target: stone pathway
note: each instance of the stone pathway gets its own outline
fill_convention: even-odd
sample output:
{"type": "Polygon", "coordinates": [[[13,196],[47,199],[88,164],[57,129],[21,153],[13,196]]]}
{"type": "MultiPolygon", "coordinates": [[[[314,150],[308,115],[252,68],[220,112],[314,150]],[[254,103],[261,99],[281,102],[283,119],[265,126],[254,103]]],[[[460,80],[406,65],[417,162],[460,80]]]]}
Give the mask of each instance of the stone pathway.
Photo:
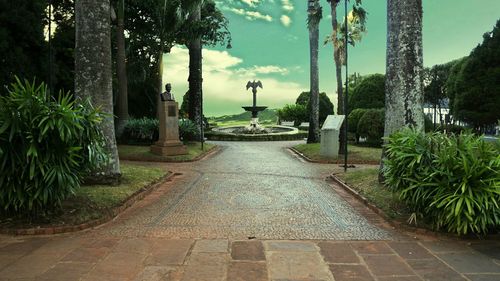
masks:
{"type": "Polygon", "coordinates": [[[337,167],[333,165],[315,165],[301,162],[283,148],[292,144],[284,143],[220,143],[226,148],[216,156],[197,163],[166,165],[167,169],[182,173],[171,182],[165,184],[113,221],[97,229],[77,233],[45,237],[18,237],[0,236],[0,281],[9,280],[170,280],[174,281],[229,280],[309,281],[346,280],[500,280],[500,241],[454,241],[418,236],[409,236],[387,227],[379,217],[357,202],[346,197],[323,179],[337,167]]]}

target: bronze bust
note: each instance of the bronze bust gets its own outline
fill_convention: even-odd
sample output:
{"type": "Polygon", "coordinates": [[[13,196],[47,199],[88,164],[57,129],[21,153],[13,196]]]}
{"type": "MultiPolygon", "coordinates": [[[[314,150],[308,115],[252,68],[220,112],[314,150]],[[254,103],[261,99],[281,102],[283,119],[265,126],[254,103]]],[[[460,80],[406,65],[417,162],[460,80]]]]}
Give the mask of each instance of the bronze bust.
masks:
{"type": "Polygon", "coordinates": [[[174,96],[171,92],[171,90],[172,88],[170,83],[167,83],[165,86],[165,92],[159,95],[161,96],[161,101],[175,101],[174,96]]]}

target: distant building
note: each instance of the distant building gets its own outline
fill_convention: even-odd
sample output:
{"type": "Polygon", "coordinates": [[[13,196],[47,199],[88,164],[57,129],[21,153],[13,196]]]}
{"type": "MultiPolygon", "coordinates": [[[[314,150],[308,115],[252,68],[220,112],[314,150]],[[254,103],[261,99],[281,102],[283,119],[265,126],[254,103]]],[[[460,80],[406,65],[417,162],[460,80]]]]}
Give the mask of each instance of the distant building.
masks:
{"type": "Polygon", "coordinates": [[[429,103],[425,103],[424,106],[424,113],[431,121],[432,119],[433,124],[442,124],[440,125],[449,124],[453,122],[453,121],[452,117],[450,113],[449,104],[449,100],[448,98],[441,100],[441,104],[434,107],[434,105],[429,103]]]}

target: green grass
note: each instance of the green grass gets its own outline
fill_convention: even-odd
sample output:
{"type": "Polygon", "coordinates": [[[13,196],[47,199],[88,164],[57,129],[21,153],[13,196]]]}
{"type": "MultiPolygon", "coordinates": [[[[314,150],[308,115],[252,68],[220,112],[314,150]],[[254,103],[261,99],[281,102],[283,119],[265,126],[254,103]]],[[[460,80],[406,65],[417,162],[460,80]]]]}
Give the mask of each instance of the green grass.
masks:
{"type": "MultiPolygon", "coordinates": [[[[348,145],[348,162],[358,164],[376,164],[380,162],[382,152],[382,148],[366,147],[362,146],[348,145]]],[[[327,157],[320,156],[320,143],[314,144],[301,144],[294,146],[294,148],[312,160],[318,161],[335,162],[339,161],[343,161],[343,155],[341,155],[335,159],[327,157]]]]}
{"type": "Polygon", "coordinates": [[[52,210],[47,211],[43,216],[39,216],[35,218],[30,218],[14,216],[8,216],[0,217],[0,227],[21,228],[28,228],[40,226],[51,226],[76,225],[98,219],[102,218],[112,212],[113,208],[117,207],[124,203],[130,197],[142,189],[147,187],[164,177],[169,173],[163,168],[148,166],[144,166],[133,164],[125,164],[121,164],[122,177],[120,185],[114,186],[106,186],[98,185],[82,186],[76,190],[75,194],[63,201],[60,209],[52,210]]]}
{"type": "MultiPolygon", "coordinates": [[[[250,121],[251,117],[251,112],[243,112],[243,113],[232,115],[228,115],[217,117],[209,117],[208,120],[211,124],[215,123],[219,127],[233,126],[248,125],[250,121]]],[[[264,125],[272,125],[277,123],[277,109],[267,109],[259,113],[259,122],[264,125]]]]}
{"type": "Polygon", "coordinates": [[[383,185],[378,182],[378,168],[373,168],[352,169],[345,173],[339,173],[335,175],[345,182],[349,186],[369,200],[369,201],[382,210],[391,218],[401,220],[407,220],[409,216],[409,213],[404,204],[399,198],[399,195],[394,193],[383,185]]]}
{"type": "Polygon", "coordinates": [[[216,146],[214,144],[206,143],[204,145],[204,151],[201,150],[201,146],[199,142],[194,142],[186,144],[188,154],[184,155],[174,156],[161,156],[153,154],[150,150],[150,146],[143,146],[121,145],[118,146],[118,150],[120,158],[121,159],[139,161],[146,161],[169,162],[178,162],[189,161],[194,159],[207,151],[211,149],[216,146]]]}

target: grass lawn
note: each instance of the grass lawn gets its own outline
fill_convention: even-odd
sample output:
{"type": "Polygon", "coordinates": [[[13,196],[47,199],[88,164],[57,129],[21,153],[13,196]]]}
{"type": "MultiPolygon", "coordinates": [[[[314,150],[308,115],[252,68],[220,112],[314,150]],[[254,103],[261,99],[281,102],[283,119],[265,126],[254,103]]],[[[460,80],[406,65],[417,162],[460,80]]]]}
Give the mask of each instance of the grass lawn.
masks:
{"type": "MultiPolygon", "coordinates": [[[[215,122],[217,125],[217,127],[221,127],[240,126],[246,126],[250,124],[250,120],[231,120],[227,121],[223,121],[215,122]]],[[[276,121],[264,120],[266,121],[259,121],[260,124],[265,126],[272,125],[276,125],[276,121]]]]}
{"type": "MultiPolygon", "coordinates": [[[[348,162],[356,164],[376,164],[380,162],[382,152],[382,148],[364,147],[365,146],[348,145],[348,162]]],[[[322,157],[320,154],[320,143],[314,144],[300,144],[293,147],[294,148],[312,160],[319,161],[332,162],[343,161],[343,155],[340,155],[338,159],[334,159],[327,157],[322,157]]]]}
{"type": "Polygon", "coordinates": [[[19,217],[0,217],[0,227],[29,228],[39,226],[52,226],[75,225],[87,222],[104,217],[105,215],[110,214],[113,208],[119,206],[123,203],[131,196],[142,189],[158,181],[169,173],[163,168],[137,165],[128,164],[121,164],[122,177],[121,184],[117,186],[102,186],[98,185],[86,186],[82,186],[76,190],[75,195],[70,197],[63,201],[60,209],[46,212],[48,213],[33,220],[19,217]]]}
{"type": "Polygon", "coordinates": [[[189,161],[194,159],[207,151],[211,149],[216,146],[214,144],[206,143],[204,145],[204,151],[201,150],[201,146],[199,142],[193,142],[187,144],[188,154],[184,155],[174,156],[162,156],[156,155],[150,152],[150,146],[143,146],[121,145],[118,146],[118,150],[120,158],[125,160],[144,161],[171,162],[176,162],[189,161]]]}
{"type": "Polygon", "coordinates": [[[378,168],[372,167],[367,168],[351,169],[346,173],[339,173],[335,175],[349,186],[358,192],[379,208],[383,210],[385,214],[394,219],[405,221],[408,219],[409,215],[408,211],[399,198],[399,195],[394,193],[378,182],[378,168]]]}

